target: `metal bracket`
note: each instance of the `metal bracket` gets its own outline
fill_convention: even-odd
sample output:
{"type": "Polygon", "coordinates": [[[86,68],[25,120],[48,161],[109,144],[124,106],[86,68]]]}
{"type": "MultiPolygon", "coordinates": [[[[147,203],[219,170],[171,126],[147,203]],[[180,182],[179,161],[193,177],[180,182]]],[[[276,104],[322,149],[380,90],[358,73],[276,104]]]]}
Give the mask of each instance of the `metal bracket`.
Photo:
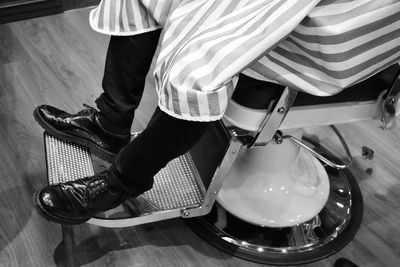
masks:
{"type": "Polygon", "coordinates": [[[286,116],[296,97],[298,91],[290,88],[286,87],[280,98],[276,104],[273,110],[268,117],[268,114],[262,123],[258,132],[251,146],[264,146],[268,144],[273,138],[279,127],[286,116]]]}
{"type": "Polygon", "coordinates": [[[187,218],[201,216],[208,214],[211,210],[216,200],[218,193],[232,166],[237,156],[240,152],[243,147],[244,147],[240,140],[234,137],[232,137],[229,145],[227,149],[224,157],[221,163],[217,169],[205,194],[203,202],[201,207],[192,207],[181,209],[181,217],[187,218]]]}
{"type": "Polygon", "coordinates": [[[381,120],[383,124],[383,129],[385,130],[389,130],[395,127],[396,125],[396,115],[397,105],[399,101],[400,97],[400,73],[397,78],[386,95],[381,101],[380,104],[380,112],[381,120]]]}

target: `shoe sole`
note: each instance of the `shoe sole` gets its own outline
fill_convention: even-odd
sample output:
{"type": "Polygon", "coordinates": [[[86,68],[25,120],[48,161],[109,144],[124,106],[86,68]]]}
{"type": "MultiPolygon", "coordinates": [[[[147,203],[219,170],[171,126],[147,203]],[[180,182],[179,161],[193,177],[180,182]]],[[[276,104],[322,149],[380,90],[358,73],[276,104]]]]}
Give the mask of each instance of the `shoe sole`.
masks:
{"type": "Polygon", "coordinates": [[[56,216],[46,211],[44,207],[42,205],[40,201],[39,196],[40,190],[39,190],[34,193],[33,197],[33,201],[34,207],[39,214],[44,218],[49,221],[58,223],[60,224],[75,225],[84,223],[90,219],[90,218],[80,220],[76,220],[68,218],[56,216]]]}
{"type": "Polygon", "coordinates": [[[98,146],[94,143],[86,139],[76,136],[68,134],[56,129],[50,125],[47,121],[42,118],[39,112],[39,108],[36,108],[33,113],[35,119],[42,128],[57,138],[70,142],[88,147],[92,153],[104,160],[111,162],[116,158],[116,154],[108,151],[98,146]]]}

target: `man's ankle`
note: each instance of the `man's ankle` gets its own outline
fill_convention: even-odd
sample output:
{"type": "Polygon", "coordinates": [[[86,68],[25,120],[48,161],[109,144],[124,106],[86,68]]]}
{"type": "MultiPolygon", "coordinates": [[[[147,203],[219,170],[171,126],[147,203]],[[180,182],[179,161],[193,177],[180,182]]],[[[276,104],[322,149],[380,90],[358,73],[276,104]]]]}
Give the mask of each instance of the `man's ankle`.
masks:
{"type": "Polygon", "coordinates": [[[140,185],[132,183],[131,179],[125,177],[121,175],[119,171],[116,169],[115,162],[108,168],[109,177],[108,177],[112,185],[120,189],[123,193],[123,194],[129,198],[134,198],[138,196],[144,192],[152,188],[151,187],[147,187],[140,185]]]}
{"type": "Polygon", "coordinates": [[[122,135],[120,136],[130,135],[130,125],[123,126],[116,124],[116,123],[105,116],[100,112],[99,112],[95,115],[97,116],[97,120],[102,129],[106,132],[115,135],[122,135]]]}

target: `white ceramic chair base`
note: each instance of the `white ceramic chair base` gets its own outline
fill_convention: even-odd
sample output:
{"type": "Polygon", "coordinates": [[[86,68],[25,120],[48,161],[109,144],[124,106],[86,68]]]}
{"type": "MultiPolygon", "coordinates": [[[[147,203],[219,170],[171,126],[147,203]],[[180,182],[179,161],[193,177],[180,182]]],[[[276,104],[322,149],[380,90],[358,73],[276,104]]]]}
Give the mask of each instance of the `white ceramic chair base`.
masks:
{"type": "MultiPolygon", "coordinates": [[[[288,227],[305,222],[315,217],[324,207],[329,195],[329,182],[327,173],[320,162],[307,151],[287,139],[280,144],[272,142],[265,147],[255,147],[245,150],[239,154],[218,195],[217,200],[222,207],[233,215],[247,222],[264,227],[288,227]]],[[[289,133],[301,140],[301,130],[289,133]]]]}

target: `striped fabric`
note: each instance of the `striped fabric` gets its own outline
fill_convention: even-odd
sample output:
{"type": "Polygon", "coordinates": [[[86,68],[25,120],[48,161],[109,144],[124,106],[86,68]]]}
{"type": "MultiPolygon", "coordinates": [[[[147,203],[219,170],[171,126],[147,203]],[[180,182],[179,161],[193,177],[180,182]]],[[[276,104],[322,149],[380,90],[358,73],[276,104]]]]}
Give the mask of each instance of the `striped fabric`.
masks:
{"type": "Polygon", "coordinates": [[[176,5],[180,3],[183,0],[102,0],[98,6],[90,12],[89,21],[91,26],[94,30],[105,34],[125,36],[137,34],[161,28],[166,22],[167,18],[176,5]]]}
{"type": "Polygon", "coordinates": [[[208,121],[221,119],[233,90],[236,75],[241,72],[254,78],[273,81],[314,95],[325,96],[334,94],[355,83],[367,78],[382,69],[400,60],[400,0],[394,0],[239,0],[179,0],[175,1],[139,0],[103,0],[97,9],[91,11],[90,22],[95,30],[109,34],[124,35],[134,34],[162,27],[164,31],[154,73],[159,99],[159,105],[162,110],[175,117],[189,120],[208,121]]]}
{"type": "Polygon", "coordinates": [[[260,79],[266,77],[281,84],[307,92],[314,95],[325,96],[335,94],[346,88],[367,78],[373,74],[400,60],[400,0],[359,0],[355,1],[349,0],[329,0],[323,1],[315,8],[309,14],[280,45],[244,72],[256,76],[260,79]]]}

